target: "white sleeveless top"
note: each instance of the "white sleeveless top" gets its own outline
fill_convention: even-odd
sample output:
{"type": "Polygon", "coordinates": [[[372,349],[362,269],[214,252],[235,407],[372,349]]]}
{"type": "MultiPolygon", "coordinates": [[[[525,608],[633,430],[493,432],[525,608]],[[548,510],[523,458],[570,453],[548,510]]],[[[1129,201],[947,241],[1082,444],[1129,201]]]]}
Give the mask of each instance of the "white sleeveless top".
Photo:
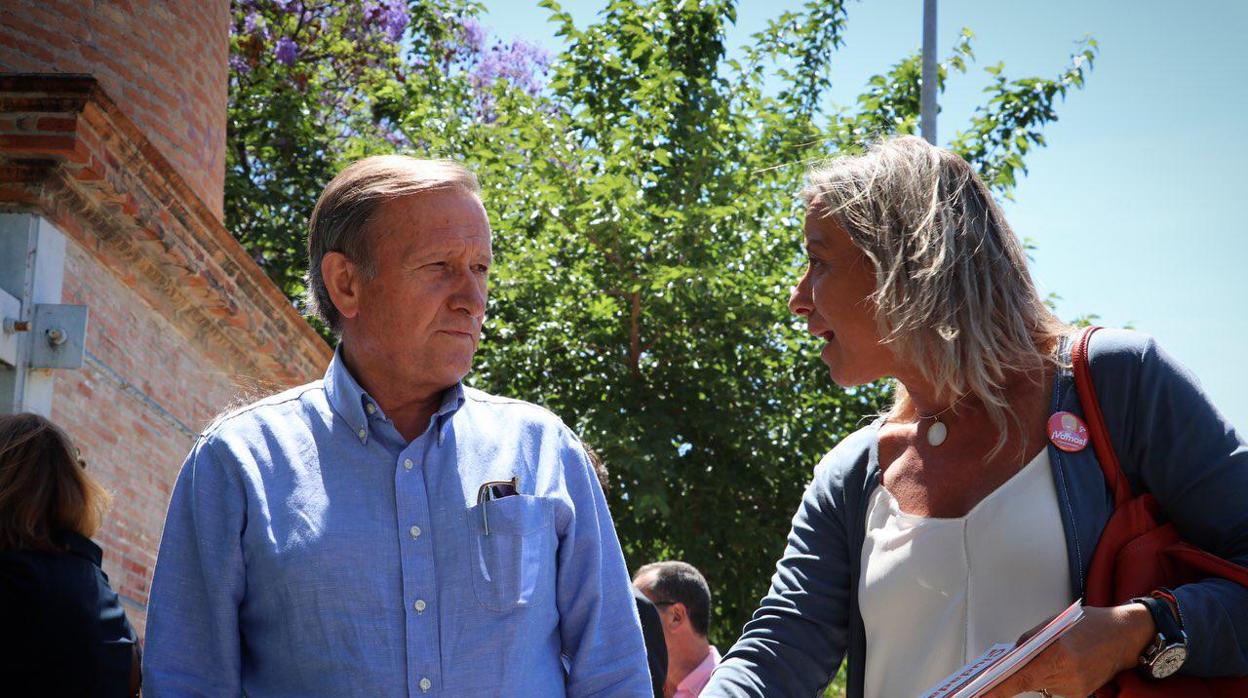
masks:
{"type": "Polygon", "coordinates": [[[1019,636],[1065,609],[1073,600],[1064,532],[1047,447],[1020,471],[960,518],[928,518],[904,513],[882,483],[876,487],[868,503],[859,590],[860,607],[866,630],[865,692],[866,698],[910,698],[922,695],[941,680],[997,643],[1014,643],[1019,636]]]}

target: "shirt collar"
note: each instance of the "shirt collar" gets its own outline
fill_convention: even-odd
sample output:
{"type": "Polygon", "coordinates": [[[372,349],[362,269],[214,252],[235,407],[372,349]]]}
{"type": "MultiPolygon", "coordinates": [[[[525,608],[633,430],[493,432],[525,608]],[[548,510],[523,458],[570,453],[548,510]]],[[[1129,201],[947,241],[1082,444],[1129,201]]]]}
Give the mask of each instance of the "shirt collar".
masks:
{"type": "Polygon", "coordinates": [[[368,423],[365,411],[365,403],[372,404],[371,400],[346,367],[342,354],[342,345],[339,344],[326,372],[323,383],[328,401],[338,415],[344,419],[360,441],[367,441],[368,423]]]}
{"type": "Polygon", "coordinates": [[[680,682],[677,688],[676,695],[681,697],[683,691],[687,692],[687,695],[694,696],[698,695],[708,682],[711,675],[720,662],[720,656],[717,649],[714,645],[710,645],[708,654],[702,662],[680,682]]]}
{"type": "Polygon", "coordinates": [[[450,418],[466,401],[462,381],[444,391],[442,403],[432,419],[434,421],[438,444],[442,444],[450,418]]]}
{"type": "MultiPolygon", "coordinates": [[[[348,369],[342,357],[342,346],[340,342],[325,374],[323,385],[328,401],[336,413],[344,419],[361,442],[366,442],[371,431],[370,418],[385,419],[380,407],[376,402],[362,387],[348,369]]],[[[434,415],[440,444],[446,419],[464,405],[465,397],[462,381],[444,391],[441,405],[434,415]]]]}

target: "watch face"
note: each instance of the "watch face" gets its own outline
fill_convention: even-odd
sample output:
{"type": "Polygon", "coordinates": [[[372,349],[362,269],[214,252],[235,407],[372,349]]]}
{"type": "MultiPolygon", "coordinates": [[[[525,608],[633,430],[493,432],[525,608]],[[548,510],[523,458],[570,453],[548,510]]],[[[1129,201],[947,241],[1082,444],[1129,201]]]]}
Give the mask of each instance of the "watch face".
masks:
{"type": "Polygon", "coordinates": [[[1175,673],[1183,664],[1187,656],[1187,650],[1184,645],[1176,644],[1165,648],[1155,657],[1151,664],[1151,672],[1154,678],[1160,679],[1165,678],[1175,673]]]}

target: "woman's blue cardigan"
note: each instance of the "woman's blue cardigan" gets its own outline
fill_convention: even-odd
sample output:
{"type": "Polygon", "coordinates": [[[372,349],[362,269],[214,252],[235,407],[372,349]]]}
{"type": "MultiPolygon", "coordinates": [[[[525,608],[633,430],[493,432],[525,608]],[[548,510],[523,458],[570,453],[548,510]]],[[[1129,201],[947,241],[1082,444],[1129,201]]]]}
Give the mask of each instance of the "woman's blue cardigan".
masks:
{"type": "MultiPolygon", "coordinates": [[[[865,633],[857,598],[867,499],[880,481],[877,447],[880,419],[843,440],[821,460],[794,519],[785,552],[766,596],[702,694],[703,698],[758,696],[807,698],[821,694],[846,656],[849,697],[863,696],[865,633]]],[[[1213,406],[1192,375],[1143,334],[1121,330],[1103,330],[1094,334],[1088,349],[1093,378],[1113,445],[1135,492],[1151,491],[1185,540],[1220,556],[1248,566],[1248,444],[1213,406]]],[[[1175,589],[1189,640],[1189,655],[1182,673],[1205,676],[1248,675],[1248,589],[1216,578],[1175,589]]],[[[1049,445],[1049,453],[1062,515],[1072,588],[1082,597],[1089,561],[1114,505],[1091,446],[1071,454],[1049,445]]],[[[1083,415],[1069,369],[1056,375],[1050,409],[1083,415]]]]}

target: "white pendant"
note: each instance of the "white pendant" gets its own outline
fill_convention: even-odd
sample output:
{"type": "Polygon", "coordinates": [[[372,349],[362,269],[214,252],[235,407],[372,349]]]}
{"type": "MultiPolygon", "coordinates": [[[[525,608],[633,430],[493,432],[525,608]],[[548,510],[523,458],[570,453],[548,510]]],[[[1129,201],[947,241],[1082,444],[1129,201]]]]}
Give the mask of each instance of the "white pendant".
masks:
{"type": "Polygon", "coordinates": [[[926,437],[929,444],[934,447],[940,446],[945,440],[947,436],[947,428],[941,421],[935,421],[928,429],[926,437]]]}

